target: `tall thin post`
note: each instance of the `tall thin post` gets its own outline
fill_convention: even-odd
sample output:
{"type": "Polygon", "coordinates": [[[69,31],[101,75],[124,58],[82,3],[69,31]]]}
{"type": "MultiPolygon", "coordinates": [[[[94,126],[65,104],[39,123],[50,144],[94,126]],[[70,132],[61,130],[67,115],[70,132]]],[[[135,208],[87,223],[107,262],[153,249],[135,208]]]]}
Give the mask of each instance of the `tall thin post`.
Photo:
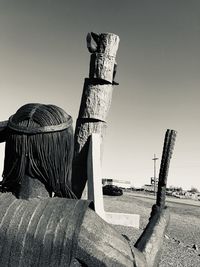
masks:
{"type": "Polygon", "coordinates": [[[154,154],[154,158],[152,159],[154,162],[154,194],[156,197],[156,160],[158,160],[158,158],[156,158],[156,154],[154,154]]]}
{"type": "Polygon", "coordinates": [[[173,151],[176,138],[177,132],[173,130],[168,129],[166,132],[165,137],[163,149],[161,162],[160,167],[159,177],[158,186],[157,199],[156,203],[158,207],[163,208],[164,208],[165,204],[166,191],[167,183],[167,179],[169,168],[169,166],[173,151]]]}
{"type": "MultiPolygon", "coordinates": [[[[161,254],[161,250],[166,229],[169,222],[169,210],[165,208],[166,189],[167,183],[167,179],[169,168],[170,161],[172,154],[176,137],[176,131],[168,129],[166,132],[165,137],[162,156],[160,167],[157,196],[156,203],[152,208],[151,216],[147,225],[142,234],[136,242],[135,247],[141,251],[144,254],[149,267],[159,266],[159,262],[161,254]]],[[[153,159],[155,165],[157,159],[155,154],[153,159]]]]}

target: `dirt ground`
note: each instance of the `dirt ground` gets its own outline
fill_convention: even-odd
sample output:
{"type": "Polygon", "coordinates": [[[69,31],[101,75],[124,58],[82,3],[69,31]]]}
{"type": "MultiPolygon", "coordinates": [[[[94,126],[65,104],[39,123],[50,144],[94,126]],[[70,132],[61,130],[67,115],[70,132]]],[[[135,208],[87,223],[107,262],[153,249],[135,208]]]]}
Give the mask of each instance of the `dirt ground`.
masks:
{"type": "MultiPolygon", "coordinates": [[[[177,267],[200,267],[200,201],[187,201],[179,199],[167,198],[167,205],[170,211],[170,222],[167,230],[165,239],[164,240],[162,256],[159,267],[166,267],[170,266],[177,267]]],[[[130,213],[140,214],[140,230],[131,227],[115,226],[114,227],[123,234],[128,236],[132,243],[135,243],[145,227],[148,221],[152,206],[155,202],[154,196],[146,195],[139,193],[124,193],[124,195],[119,197],[112,197],[104,196],[104,205],[106,211],[130,213]]]]}

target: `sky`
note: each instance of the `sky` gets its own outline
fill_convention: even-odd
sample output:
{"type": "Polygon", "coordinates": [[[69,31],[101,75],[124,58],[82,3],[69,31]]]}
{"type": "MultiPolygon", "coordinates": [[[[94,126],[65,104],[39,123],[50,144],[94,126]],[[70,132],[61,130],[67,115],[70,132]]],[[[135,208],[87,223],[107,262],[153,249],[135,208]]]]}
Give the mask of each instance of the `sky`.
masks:
{"type": "MultiPolygon", "coordinates": [[[[17,110],[23,104],[33,102],[52,104],[58,105],[71,114],[75,122],[78,114],[83,86],[84,78],[88,76],[90,55],[87,50],[85,38],[88,32],[93,31],[98,33],[111,32],[120,36],[120,42],[117,57],[118,67],[117,80],[120,85],[114,88],[112,102],[107,122],[108,126],[104,144],[102,171],[102,177],[125,180],[131,180],[134,186],[139,186],[150,183],[150,179],[153,175],[153,157],[155,153],[159,159],[157,163],[157,176],[159,171],[165,131],[172,128],[178,132],[169,172],[168,185],[179,186],[189,190],[192,186],[200,189],[200,54],[200,0],[143,0],[105,1],[87,0],[83,1],[45,0],[0,0],[0,120],[5,120],[17,110]]],[[[4,144],[0,144],[0,172],[2,174],[4,154],[4,144]]]]}

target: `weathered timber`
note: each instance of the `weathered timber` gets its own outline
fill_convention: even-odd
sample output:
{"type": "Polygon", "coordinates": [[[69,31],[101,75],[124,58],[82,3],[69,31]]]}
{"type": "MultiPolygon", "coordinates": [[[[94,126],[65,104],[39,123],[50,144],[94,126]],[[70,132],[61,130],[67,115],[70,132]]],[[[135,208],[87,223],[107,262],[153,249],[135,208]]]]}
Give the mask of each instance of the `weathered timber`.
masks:
{"type": "Polygon", "coordinates": [[[93,33],[89,33],[87,37],[87,44],[89,52],[92,53],[90,63],[89,78],[93,79],[94,78],[100,79],[112,84],[114,81],[115,72],[116,66],[116,54],[118,49],[119,41],[119,37],[116,35],[112,33],[106,33],[100,34],[98,35],[93,33]]]}
{"type": "MultiPolygon", "coordinates": [[[[101,121],[84,120],[79,119],[78,121],[77,119],[76,128],[75,137],[77,140],[77,142],[75,144],[75,154],[74,154],[77,159],[78,156],[81,160],[85,159],[81,157],[85,157],[85,153],[87,152],[85,144],[87,144],[88,140],[88,137],[93,133],[99,133],[101,137],[101,141],[105,135],[107,125],[105,122],[101,121]]],[[[87,158],[87,154],[86,155],[86,159],[87,158]]]]}
{"type": "Polygon", "coordinates": [[[158,187],[157,197],[156,204],[152,208],[151,216],[150,217],[149,222],[141,235],[137,241],[135,247],[144,254],[147,263],[149,267],[155,267],[159,266],[160,259],[161,255],[161,250],[165,233],[168,225],[170,216],[169,211],[165,206],[166,188],[170,161],[172,154],[174,146],[176,135],[176,131],[168,129],[166,132],[164,142],[162,157],[160,168],[158,187]]]}
{"type": "Polygon", "coordinates": [[[115,59],[119,42],[119,37],[112,33],[104,33],[100,34],[92,33],[87,34],[87,46],[90,53],[92,53],[90,63],[89,78],[85,79],[80,108],[75,130],[74,153],[72,179],[72,188],[77,197],[80,198],[84,189],[87,179],[87,164],[88,142],[88,138],[93,133],[99,133],[102,141],[105,134],[106,125],[106,121],[111,103],[113,87],[115,83],[114,78],[116,70],[116,64],[115,59]]]}
{"type": "Polygon", "coordinates": [[[152,212],[152,216],[150,218],[149,222],[141,235],[135,245],[135,249],[136,248],[141,252],[142,252],[145,257],[147,263],[148,264],[144,266],[153,267],[158,267],[159,265],[161,255],[161,251],[164,237],[169,221],[169,213],[168,209],[163,209],[162,211],[152,212]]]}
{"type": "Polygon", "coordinates": [[[171,158],[174,146],[176,137],[176,131],[168,129],[166,132],[165,137],[162,155],[161,163],[160,168],[158,185],[157,198],[156,205],[160,207],[160,208],[164,208],[165,204],[166,190],[167,180],[167,176],[168,176],[170,160],[171,158]]]}
{"type": "Polygon", "coordinates": [[[116,64],[115,57],[105,54],[96,53],[91,55],[90,68],[89,77],[91,78],[95,78],[105,80],[105,82],[108,82],[112,84],[114,79],[114,69],[116,64]]]}
{"type": "MultiPolygon", "coordinates": [[[[78,243],[78,251],[85,253],[78,253],[79,259],[86,264],[84,266],[99,266],[112,267],[116,266],[121,267],[131,267],[136,266],[135,263],[134,252],[132,252],[128,243],[123,236],[122,236],[110,225],[103,220],[95,213],[91,210],[87,209],[83,222],[80,229],[80,233],[78,243]],[[87,258],[83,259],[86,254],[87,258]]],[[[137,267],[143,267],[144,265],[137,267]]]]}
{"type": "Polygon", "coordinates": [[[85,119],[81,120],[82,119],[78,119],[76,125],[75,137],[74,156],[73,164],[72,183],[72,188],[77,197],[80,198],[84,189],[87,179],[87,160],[89,141],[89,136],[93,133],[99,133],[101,137],[101,141],[105,135],[106,128],[107,126],[105,122],[92,120],[89,121],[85,119]]]}
{"type": "Polygon", "coordinates": [[[97,83],[97,84],[92,83],[91,85],[91,79],[85,79],[84,87],[82,97],[80,109],[79,114],[79,118],[81,119],[85,118],[86,119],[93,119],[106,122],[107,113],[108,114],[111,103],[113,88],[114,87],[110,84],[101,84],[97,83]]]}
{"type": "MultiPolygon", "coordinates": [[[[90,201],[61,198],[31,198],[28,200],[17,199],[10,193],[0,193],[0,206],[1,210],[0,217],[0,266],[5,267],[39,266],[37,267],[48,266],[60,267],[69,266],[103,266],[108,267],[112,266],[125,267],[132,267],[140,254],[139,259],[143,256],[136,251],[136,258],[134,255],[126,239],[122,236],[111,226],[99,217],[93,210],[93,206],[90,201]]],[[[137,265],[141,267],[145,265],[137,265]]]]}
{"type": "Polygon", "coordinates": [[[11,193],[0,193],[1,201],[0,206],[1,210],[0,217],[0,222],[1,226],[0,231],[0,266],[4,267],[11,266],[27,267],[34,266],[71,266],[70,263],[76,251],[76,245],[80,227],[81,227],[86,210],[93,204],[87,201],[66,199],[64,198],[31,198],[27,200],[16,199],[11,193]]]}
{"type": "Polygon", "coordinates": [[[87,40],[87,47],[90,53],[104,53],[110,55],[114,57],[116,56],[120,39],[118,38],[120,37],[115,34],[111,33],[104,33],[98,34],[91,32],[92,33],[88,33],[86,40],[87,40]]]}

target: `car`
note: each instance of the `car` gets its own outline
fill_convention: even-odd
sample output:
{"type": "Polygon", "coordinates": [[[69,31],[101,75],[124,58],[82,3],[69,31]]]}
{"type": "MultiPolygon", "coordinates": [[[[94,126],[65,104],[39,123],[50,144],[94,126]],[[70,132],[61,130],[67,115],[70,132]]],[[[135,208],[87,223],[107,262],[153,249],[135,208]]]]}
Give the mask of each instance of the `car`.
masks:
{"type": "Polygon", "coordinates": [[[107,185],[103,186],[103,195],[115,196],[119,196],[123,195],[123,190],[120,188],[116,186],[112,185],[107,185]]]}

